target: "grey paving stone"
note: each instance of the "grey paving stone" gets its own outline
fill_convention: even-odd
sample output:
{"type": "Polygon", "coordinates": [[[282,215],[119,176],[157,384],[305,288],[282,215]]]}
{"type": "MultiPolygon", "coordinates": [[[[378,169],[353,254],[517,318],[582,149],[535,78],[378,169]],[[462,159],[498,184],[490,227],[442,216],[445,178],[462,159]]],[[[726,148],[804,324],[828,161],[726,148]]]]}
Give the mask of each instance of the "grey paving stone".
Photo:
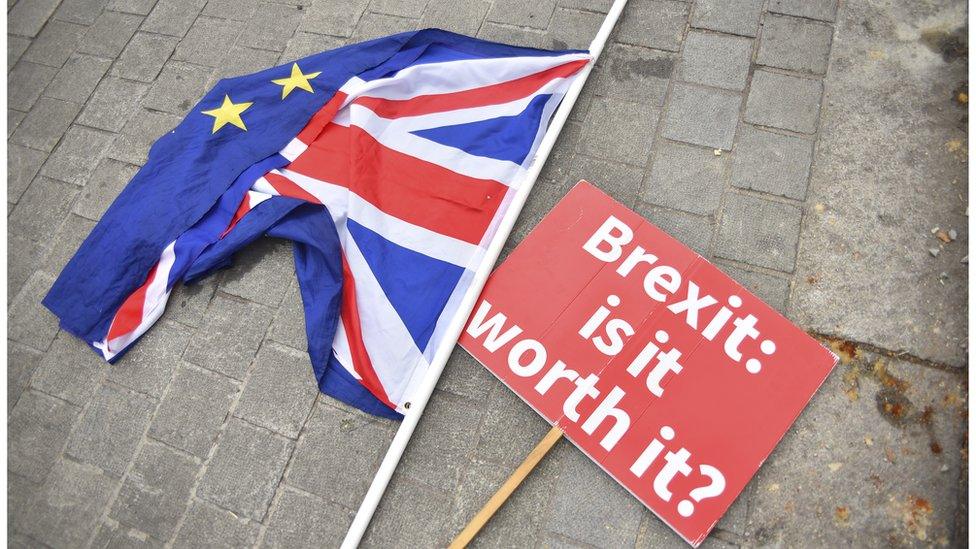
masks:
{"type": "Polygon", "coordinates": [[[543,0],[535,2],[523,2],[519,0],[495,0],[487,15],[487,21],[540,29],[544,30],[548,28],[555,6],[555,0],[543,0]]]}
{"type": "Polygon", "coordinates": [[[206,3],[206,0],[181,0],[157,3],[142,25],[142,30],[155,33],[168,35],[182,38],[186,34],[206,3]]]}
{"type": "Polygon", "coordinates": [[[7,150],[7,200],[14,203],[18,202],[34,178],[47,156],[44,152],[13,144],[9,144],[7,150]]]}
{"type": "Polygon", "coordinates": [[[239,21],[247,21],[256,10],[262,0],[209,0],[204,8],[202,13],[206,16],[239,21]]]}
{"type": "Polygon", "coordinates": [[[112,71],[113,75],[127,79],[150,83],[154,82],[160,73],[179,41],[177,38],[147,33],[137,33],[128,43],[116,62],[112,71]]]}
{"type": "Polygon", "coordinates": [[[453,352],[437,384],[439,390],[476,401],[482,401],[486,400],[491,389],[498,382],[487,369],[480,364],[460,347],[456,347],[453,352]]]}
{"type": "Polygon", "coordinates": [[[292,281],[282,302],[277,309],[269,335],[271,339],[302,351],[307,351],[307,338],[304,311],[300,290],[297,281],[292,281]]]}
{"type": "Polygon", "coordinates": [[[26,38],[8,35],[7,42],[7,71],[10,72],[13,67],[17,62],[29,46],[31,41],[26,38]]]}
{"type": "Polygon", "coordinates": [[[8,433],[7,442],[8,446],[7,463],[8,470],[24,477],[38,484],[42,483],[57,461],[72,426],[79,412],[79,408],[58,399],[36,391],[27,390],[9,415],[7,425],[8,433]]]}
{"type": "Polygon", "coordinates": [[[681,211],[656,206],[639,202],[635,210],[656,226],[704,257],[709,256],[709,247],[713,230],[713,222],[711,217],[700,216],[681,211]]]}
{"type": "Polygon", "coordinates": [[[21,111],[29,111],[58,71],[54,68],[26,61],[20,61],[7,76],[8,86],[7,98],[9,107],[21,111]]]}
{"type": "Polygon", "coordinates": [[[114,132],[120,131],[132,114],[137,111],[137,106],[140,99],[145,93],[148,85],[118,78],[109,77],[104,79],[98,86],[78,118],[78,123],[114,132]]]}
{"type": "Polygon", "coordinates": [[[756,60],[757,64],[822,75],[826,72],[833,30],[831,26],[799,18],[770,15],[764,19],[762,34],[756,60]]]}
{"type": "Polygon", "coordinates": [[[719,268],[746,288],[766,303],[781,313],[785,313],[789,292],[790,282],[788,278],[776,276],[762,272],[746,269],[733,265],[719,264],[719,268]]]}
{"type": "MultiPolygon", "coordinates": [[[[546,516],[551,497],[553,482],[558,471],[558,461],[553,451],[543,459],[511,497],[493,517],[473,541],[470,547],[540,547],[541,530],[545,526],[546,516]]],[[[449,538],[458,534],[510,475],[512,468],[478,460],[472,460],[463,477],[454,498],[454,508],[451,515],[449,538]]]]}
{"type": "Polygon", "coordinates": [[[49,349],[31,379],[31,387],[80,406],[84,405],[90,400],[108,367],[106,363],[85,344],[66,332],[61,331],[49,349]]]}
{"type": "Polygon", "coordinates": [[[108,58],[116,58],[124,49],[143,20],[141,16],[107,11],[101,13],[92,26],[88,29],[79,46],[77,51],[108,58]]]}
{"type": "Polygon", "coordinates": [[[958,539],[954,531],[959,490],[965,490],[958,477],[966,420],[964,377],[950,372],[862,352],[860,357],[836,368],[759,471],[748,534],[756,545],[850,546],[863,544],[865,540],[882,540],[890,546],[966,545],[965,538],[958,539]]]}
{"type": "Polygon", "coordinates": [[[270,432],[236,419],[230,419],[218,443],[217,448],[197,488],[197,496],[242,516],[261,521],[265,515],[293,447],[293,442],[270,432]]]}
{"type": "MultiPolygon", "coordinates": [[[[540,174],[534,189],[544,188],[550,184],[555,184],[561,187],[576,183],[569,178],[573,177],[574,154],[581,137],[584,124],[570,120],[565,126],[557,138],[556,143],[540,174]]],[[[530,201],[532,195],[535,190],[530,195],[530,201]]]]}
{"type": "Polygon", "coordinates": [[[361,18],[351,39],[352,42],[364,41],[389,35],[413,30],[417,29],[420,23],[418,20],[383,14],[379,14],[371,12],[367,12],[361,18]]]}
{"type": "Polygon", "coordinates": [[[35,272],[26,282],[18,294],[13,300],[8,309],[8,338],[42,351],[48,348],[58,331],[57,319],[40,305],[40,301],[53,284],[54,279],[45,273],[35,272]]]}
{"type": "Polygon", "coordinates": [[[718,149],[731,150],[739,114],[742,96],[738,93],[699,87],[677,82],[673,87],[669,106],[663,121],[662,135],[671,139],[718,149]]]}
{"type": "Polygon", "coordinates": [[[560,472],[552,489],[552,504],[547,528],[551,531],[588,544],[603,547],[634,546],[644,509],[643,505],[580,451],[568,444],[564,444],[559,448],[560,472]]]}
{"type": "Polygon", "coordinates": [[[751,37],[756,37],[763,4],[763,0],[696,0],[691,19],[691,25],[694,27],[751,37]]]}
{"type": "Polygon", "coordinates": [[[464,459],[476,446],[478,441],[472,435],[474,428],[480,421],[483,411],[479,403],[438,391],[431,399],[418,426],[413,435],[412,443],[401,460],[400,469],[404,475],[446,492],[453,492],[461,476],[464,459]]]}
{"type": "Polygon", "coordinates": [[[722,35],[693,31],[688,34],[682,54],[680,78],[685,81],[732,90],[740,91],[745,88],[751,59],[753,41],[746,38],[722,35]]]}
{"type": "Polygon", "coordinates": [[[54,148],[80,109],[80,105],[49,98],[41,97],[36,102],[31,110],[17,127],[10,139],[14,143],[49,152],[54,148]]]}
{"type": "Polygon", "coordinates": [[[656,154],[647,184],[641,194],[641,198],[646,202],[699,215],[710,215],[718,209],[725,186],[725,174],[728,162],[726,156],[715,156],[713,151],[677,143],[661,142],[656,154]]]}
{"type": "Polygon", "coordinates": [[[155,324],[122,359],[110,366],[108,379],[138,392],[159,398],[168,384],[190,337],[190,329],[177,323],[166,322],[155,324]]]}
{"type": "Polygon", "coordinates": [[[780,13],[792,15],[831,22],[835,20],[837,11],[837,0],[770,0],[769,11],[776,13],[780,13]]]}
{"type": "Polygon", "coordinates": [[[307,354],[287,347],[270,343],[262,346],[255,360],[255,366],[247,380],[234,415],[249,422],[272,430],[289,438],[297,438],[303,424],[308,416],[318,392],[318,386],[307,354]]]}
{"type": "Polygon", "coordinates": [[[557,6],[575,9],[585,9],[589,11],[606,14],[609,10],[612,4],[612,0],[557,0],[557,6]]]}
{"type": "Polygon", "coordinates": [[[450,496],[401,474],[396,474],[381,503],[363,540],[362,547],[389,547],[395,545],[406,547],[424,547],[443,546],[449,543],[449,535],[446,521],[431,518],[448,516],[451,510],[452,502],[450,496]]]}
{"type": "Polygon", "coordinates": [[[266,3],[262,3],[248,21],[238,41],[241,45],[280,52],[284,49],[288,41],[301,21],[304,11],[294,6],[266,3]]]}
{"type": "Polygon", "coordinates": [[[41,169],[41,175],[80,186],[86,183],[114,137],[112,134],[79,126],[72,126],[67,131],[58,145],[41,169]]]}
{"type": "Polygon", "coordinates": [[[174,321],[192,327],[200,327],[204,320],[207,308],[217,288],[218,276],[212,276],[188,285],[180,284],[175,287],[170,296],[166,310],[162,318],[174,321]]]}
{"type": "Polygon", "coordinates": [[[206,315],[208,320],[207,329],[196,331],[183,358],[197,365],[241,380],[254,357],[272,319],[272,311],[262,306],[218,293],[211,302],[206,315]]]}
{"type": "Polygon", "coordinates": [[[774,202],[750,196],[731,193],[726,198],[721,221],[716,238],[715,254],[721,257],[785,272],[792,272],[795,265],[796,248],[799,235],[801,215],[800,209],[792,205],[774,202]]]}
{"type": "Polygon", "coordinates": [[[196,548],[205,546],[227,548],[250,547],[256,543],[259,533],[259,525],[246,519],[240,518],[227,511],[203,502],[194,500],[187,513],[186,519],[172,545],[178,548],[196,548]]]}
{"type": "Polygon", "coordinates": [[[613,44],[601,59],[602,67],[594,73],[593,92],[597,95],[633,101],[656,106],[663,106],[669,80],[672,74],[676,59],[674,54],[623,44],[613,44]]]}
{"type": "Polygon", "coordinates": [[[486,40],[490,41],[527,47],[542,48],[546,48],[550,46],[550,39],[542,32],[537,30],[500,24],[487,21],[481,26],[477,37],[486,40]]]}
{"type": "Polygon", "coordinates": [[[25,523],[29,522],[29,517],[28,513],[32,497],[37,493],[38,487],[27,479],[13,473],[8,472],[7,483],[7,524],[8,532],[15,530],[22,531],[25,523]]]}
{"type": "Polygon", "coordinates": [[[280,63],[290,62],[310,55],[338,47],[344,44],[344,39],[340,38],[304,32],[297,32],[290,38],[286,47],[280,58],[280,63]]]}
{"type": "Polygon", "coordinates": [[[753,76],[744,118],[748,122],[760,125],[785,129],[810,134],[817,130],[823,86],[822,81],[779,74],[757,69],[753,76]]]}
{"type": "Polygon", "coordinates": [[[280,55],[277,51],[264,50],[235,45],[226,49],[220,65],[211,75],[206,87],[211,89],[221,78],[229,78],[254,73],[275,66],[280,55]]]}
{"type": "Polygon", "coordinates": [[[59,274],[63,268],[78,249],[80,245],[94,227],[94,222],[76,215],[69,214],[58,229],[48,248],[39,268],[48,274],[55,275],[59,274]]]}
{"type": "Polygon", "coordinates": [[[620,163],[591,158],[581,155],[577,155],[574,160],[574,164],[569,181],[574,184],[580,180],[585,179],[608,194],[617,201],[629,206],[633,204],[640,190],[641,181],[643,177],[643,169],[620,163]]]}
{"type": "Polygon", "coordinates": [[[7,341],[7,410],[8,416],[22,395],[43,355],[41,352],[21,344],[7,341]]]}
{"type": "Polygon", "coordinates": [[[477,439],[477,448],[474,455],[477,459],[490,462],[511,469],[521,463],[538,442],[551,428],[548,422],[536,413],[505,385],[499,382],[494,384],[484,408],[486,412],[481,423],[477,439]]]}
{"type": "Polygon", "coordinates": [[[14,234],[34,240],[35,245],[45,245],[50,239],[52,230],[60,225],[78,191],[74,185],[39,176],[30,185],[19,201],[16,208],[8,217],[8,229],[14,234]]]}
{"type": "Polygon", "coordinates": [[[8,139],[12,136],[14,132],[26,116],[26,113],[7,108],[7,135],[8,139]]]}
{"type": "Polygon", "coordinates": [[[181,118],[175,115],[141,109],[137,109],[126,124],[108,151],[108,157],[125,162],[141,166],[146,160],[151,144],[164,134],[172,130],[180,122],[181,118]]]}
{"type": "Polygon", "coordinates": [[[23,56],[25,60],[44,65],[60,68],[77,47],[88,27],[59,21],[50,21],[33,41],[23,56]]]}
{"type": "Polygon", "coordinates": [[[690,9],[688,3],[669,0],[641,0],[628,5],[619,24],[616,40],[624,43],[671,51],[679,51],[683,32],[687,23],[690,9]]]}
{"type": "Polygon", "coordinates": [[[227,45],[233,43],[241,32],[243,26],[240,22],[206,17],[199,17],[178,45],[173,55],[173,59],[211,67],[218,67],[223,56],[223,52],[227,45]]]}
{"type": "Polygon", "coordinates": [[[142,15],[148,15],[158,0],[110,0],[107,9],[109,10],[142,15]]]}
{"type": "Polygon", "coordinates": [[[121,524],[113,519],[107,518],[99,524],[99,525],[91,544],[91,548],[104,549],[160,549],[164,547],[163,543],[149,536],[146,532],[121,524]]]}
{"type": "Polygon", "coordinates": [[[88,25],[92,24],[103,10],[109,0],[63,0],[54,15],[55,19],[81,24],[88,25]]]}
{"type": "Polygon", "coordinates": [[[750,189],[800,200],[805,199],[813,153],[813,142],[802,138],[777,134],[743,125],[735,152],[732,173],[732,184],[737,187],[750,189]]]}
{"type": "Polygon", "coordinates": [[[550,49],[583,49],[587,48],[601,25],[603,18],[601,14],[573,9],[558,8],[554,11],[549,30],[549,43],[546,47],[550,49]]]}
{"type": "Polygon", "coordinates": [[[349,508],[356,508],[365,494],[369,483],[389,442],[393,437],[396,423],[369,415],[344,405],[335,406],[322,404],[326,400],[323,396],[317,403],[297,444],[287,475],[287,483],[349,508]]]}
{"type": "Polygon", "coordinates": [[[423,13],[428,3],[428,0],[372,0],[369,5],[369,10],[373,12],[411,18],[417,18],[423,13]]]}
{"type": "Polygon", "coordinates": [[[281,282],[294,279],[294,259],[291,243],[280,239],[261,238],[238,254],[236,264],[224,273],[220,287],[225,292],[275,308],[281,301],[287,291],[287,286],[281,282]]]}
{"type": "Polygon", "coordinates": [[[435,27],[462,34],[476,35],[480,26],[484,20],[490,7],[489,2],[478,0],[472,0],[460,4],[436,2],[428,5],[421,24],[421,28],[435,27]]]}
{"type": "MultiPolygon", "coordinates": [[[[571,181],[571,174],[557,181],[549,180],[541,180],[537,182],[522,211],[510,236],[510,244],[513,246],[519,243],[558,202],[572,187],[577,182],[571,181]]],[[[505,259],[500,256],[500,260],[505,259]]]]}
{"type": "Polygon", "coordinates": [[[29,278],[37,270],[39,263],[46,252],[46,243],[36,241],[32,236],[19,232],[12,232],[8,235],[7,262],[7,305],[11,304],[29,278]]]}
{"type": "Polygon", "coordinates": [[[78,200],[74,203],[73,212],[86,218],[97,221],[116,198],[125,186],[137,172],[137,167],[110,159],[104,159],[97,166],[85,185],[78,200]]]}
{"type": "Polygon", "coordinates": [[[200,465],[198,461],[161,444],[145,443],[136,458],[121,487],[110,514],[111,518],[147,533],[159,540],[168,540],[173,534],[190,497],[190,492],[200,465]]]}
{"type": "Polygon", "coordinates": [[[33,497],[24,515],[30,519],[22,521],[24,532],[43,544],[53,547],[83,547],[97,524],[102,512],[118,485],[118,481],[107,476],[95,467],[66,460],[59,460],[45,482],[33,497]]]}
{"type": "Polygon", "coordinates": [[[581,152],[600,158],[618,161],[640,166],[646,164],[650,151],[659,115],[658,109],[642,104],[604,98],[596,98],[590,108],[579,147],[581,152]]]}
{"type": "Polygon", "coordinates": [[[88,98],[108,69],[111,64],[110,60],[92,56],[75,54],[71,56],[55,77],[44,93],[47,96],[67,101],[83,104],[88,98]]]}
{"type": "Polygon", "coordinates": [[[182,116],[186,114],[192,106],[202,98],[212,71],[203,67],[182,63],[168,62],[142,102],[145,107],[182,116]]]}
{"type": "Polygon", "coordinates": [[[263,541],[263,546],[285,548],[312,547],[336,543],[344,537],[353,517],[353,513],[349,510],[331,502],[320,499],[314,496],[286,489],[282,493],[278,506],[268,524],[268,528],[263,541]]]}
{"type": "Polygon", "coordinates": [[[82,462],[97,466],[113,477],[121,477],[127,464],[135,453],[156,403],[146,396],[110,385],[103,385],[97,392],[86,409],[82,418],[68,440],[66,454],[82,462]]]}
{"type": "Polygon", "coordinates": [[[37,0],[31,1],[18,2],[12,8],[8,5],[7,27],[8,33],[31,37],[37,36],[50,16],[58,6],[60,0],[37,0]]]}
{"type": "Polygon", "coordinates": [[[150,437],[205,459],[217,437],[228,411],[239,391],[239,384],[228,378],[202,369],[184,364],[178,368],[166,394],[162,399],[148,432],[150,437]]]}
{"type": "Polygon", "coordinates": [[[315,3],[307,10],[300,26],[299,30],[317,34],[322,34],[340,37],[350,37],[367,6],[369,0],[354,0],[350,1],[334,0],[326,0],[315,3]]]}

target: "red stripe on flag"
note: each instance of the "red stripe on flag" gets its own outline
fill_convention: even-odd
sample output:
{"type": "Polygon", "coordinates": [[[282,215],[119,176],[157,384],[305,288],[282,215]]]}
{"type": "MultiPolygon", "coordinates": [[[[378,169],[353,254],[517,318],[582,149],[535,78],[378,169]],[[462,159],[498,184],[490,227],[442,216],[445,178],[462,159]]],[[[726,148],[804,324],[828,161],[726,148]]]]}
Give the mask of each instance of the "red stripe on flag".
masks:
{"type": "Polygon", "coordinates": [[[116,313],[105,340],[108,342],[128,334],[135,330],[142,321],[146,293],[148,288],[155,276],[159,265],[158,261],[150,271],[146,280],[141,286],[126,299],[116,313]]]}
{"type": "Polygon", "coordinates": [[[306,125],[296,137],[296,138],[306,144],[312,143],[322,130],[334,117],[348,97],[345,92],[337,91],[331,99],[321,108],[314,114],[306,125]]]}
{"type": "Polygon", "coordinates": [[[268,173],[264,177],[278,193],[282,196],[300,199],[315,204],[322,204],[318,199],[303,188],[280,174],[268,173]]]}
{"type": "Polygon", "coordinates": [[[223,239],[251,209],[250,200],[250,194],[246,192],[244,197],[226,229],[220,234],[219,239],[223,239]]]}
{"type": "Polygon", "coordinates": [[[362,338],[362,328],[356,300],[355,282],[344,253],[342,254],[343,270],[342,302],[340,313],[348,342],[354,368],[361,378],[361,383],[378,399],[392,409],[397,409],[387,395],[374,369],[362,338]]]}
{"type": "Polygon", "coordinates": [[[358,97],[353,103],[365,106],[383,118],[392,119],[408,116],[414,116],[460,109],[505,103],[527,97],[555,78],[567,77],[579,71],[589,61],[585,60],[576,60],[530,75],[509,81],[458,92],[425,95],[403,100],[393,100],[369,97],[358,97]]]}
{"type": "Polygon", "coordinates": [[[418,226],[474,244],[479,244],[509,188],[497,181],[468,177],[445,168],[386,147],[360,127],[329,124],[307,150],[289,165],[288,169],[318,180],[346,187],[385,213],[418,226]]]}

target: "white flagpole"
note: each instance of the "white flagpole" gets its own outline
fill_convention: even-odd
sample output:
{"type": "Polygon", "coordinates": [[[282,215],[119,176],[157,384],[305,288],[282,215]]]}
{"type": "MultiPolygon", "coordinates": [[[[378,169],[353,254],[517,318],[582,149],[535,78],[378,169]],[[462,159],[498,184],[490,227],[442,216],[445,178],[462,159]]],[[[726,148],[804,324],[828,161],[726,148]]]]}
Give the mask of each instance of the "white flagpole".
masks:
{"type": "Polygon", "coordinates": [[[555,113],[539,146],[534,160],[527,171],[525,180],[517,190],[499,225],[498,229],[474,275],[473,279],[443,337],[443,342],[433,357],[432,362],[413,401],[400,426],[341,545],[341,549],[356,549],[364,534],[409,441],[468,318],[543,166],[549,155],[593,67],[602,51],[611,32],[625,7],[627,0],[615,0],[589,48],[593,60],[583,68],[579,77],[574,80],[555,113]]]}

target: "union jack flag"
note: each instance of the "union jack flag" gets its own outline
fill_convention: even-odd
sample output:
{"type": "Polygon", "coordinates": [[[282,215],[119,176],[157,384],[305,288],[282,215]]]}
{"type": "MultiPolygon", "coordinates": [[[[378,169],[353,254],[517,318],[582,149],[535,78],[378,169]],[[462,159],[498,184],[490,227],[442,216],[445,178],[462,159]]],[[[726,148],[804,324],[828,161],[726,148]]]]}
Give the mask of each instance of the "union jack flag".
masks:
{"type": "Polygon", "coordinates": [[[305,314],[309,354],[321,390],[372,414],[400,418],[428,367],[515,190],[523,180],[552,115],[572,81],[590,59],[587,51],[550,51],[506,46],[432,29],[396,35],[319,54],[251,75],[222,81],[188,114],[182,124],[154,144],[147,162],[100,221],[43,301],[60,318],[62,327],[86,341],[109,362],[116,360],[158,320],[176,283],[194,281],[231,263],[232,254],[262,235],[291,239],[305,314]]]}

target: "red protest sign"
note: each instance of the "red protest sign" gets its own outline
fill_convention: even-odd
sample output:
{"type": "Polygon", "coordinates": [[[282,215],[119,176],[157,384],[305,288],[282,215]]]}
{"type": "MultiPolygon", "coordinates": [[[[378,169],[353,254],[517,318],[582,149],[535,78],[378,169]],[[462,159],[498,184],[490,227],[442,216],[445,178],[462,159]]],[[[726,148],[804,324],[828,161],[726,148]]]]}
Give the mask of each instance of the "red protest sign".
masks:
{"type": "Polygon", "coordinates": [[[584,181],[579,183],[492,274],[460,340],[461,345],[620,483],[693,546],[700,543],[749,481],[837,362],[833,354],[703,258],[584,181]]]}

